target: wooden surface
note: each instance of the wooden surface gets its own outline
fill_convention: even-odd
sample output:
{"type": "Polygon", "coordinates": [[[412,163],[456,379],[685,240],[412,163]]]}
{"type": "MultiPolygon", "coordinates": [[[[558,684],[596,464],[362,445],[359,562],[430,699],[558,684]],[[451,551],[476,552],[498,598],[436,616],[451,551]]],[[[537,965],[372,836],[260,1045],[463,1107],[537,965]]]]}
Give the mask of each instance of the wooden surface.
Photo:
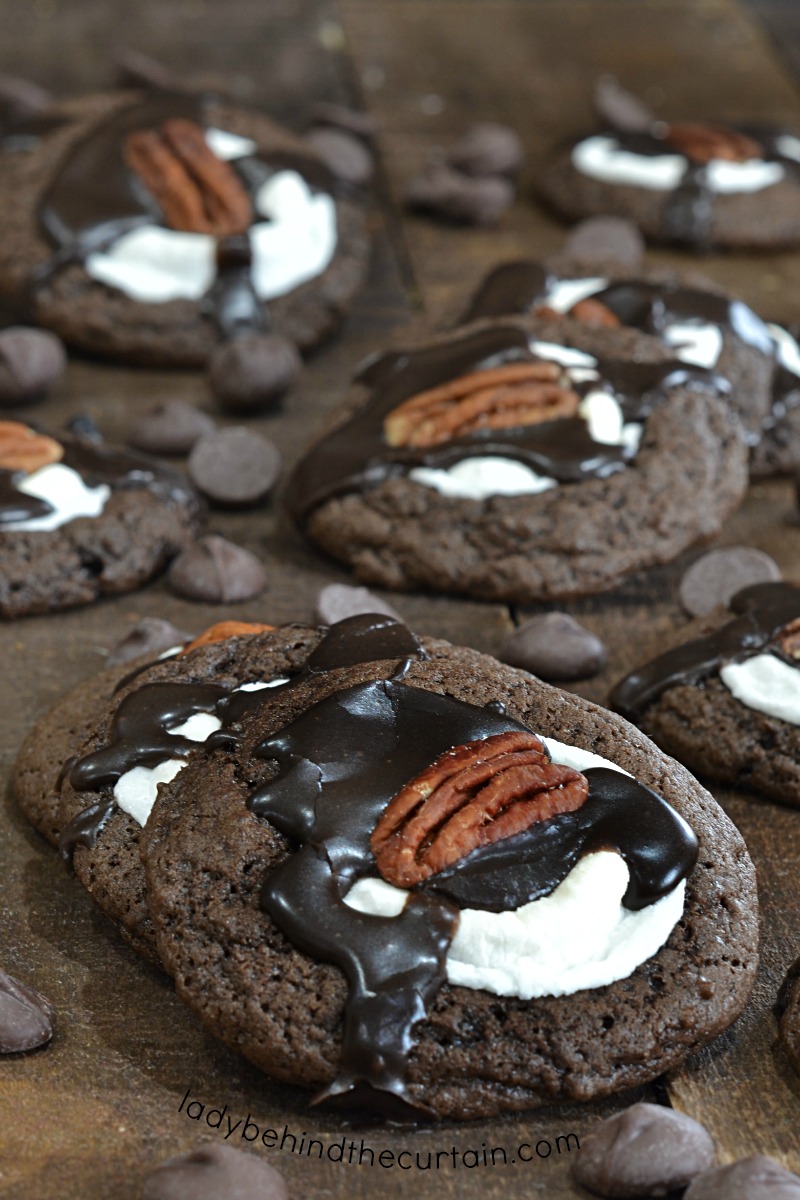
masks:
{"type": "MultiPolygon", "coordinates": [[[[44,1],[0,7],[0,69],[28,75],[62,94],[111,82],[110,52],[121,40],[207,82],[222,83],[244,100],[261,103],[299,129],[313,99],[333,99],[364,106],[383,121],[374,223],[376,238],[370,279],[343,336],[316,355],[283,415],[255,420],[293,462],[317,419],[335,403],[356,361],[404,331],[452,315],[489,264],[557,247],[563,231],[529,199],[538,160],[552,141],[589,126],[592,79],[608,70],[674,118],[720,114],[800,120],[790,45],[779,55],[755,18],[763,16],[773,38],[797,22],[790,3],[756,4],[751,11],[728,0],[494,0],[342,0],[338,8],[321,0],[170,0],[44,1]],[[475,118],[508,120],[520,133],[530,154],[517,205],[499,231],[452,230],[401,214],[396,201],[403,178],[475,118]]],[[[347,1130],[336,1118],[307,1111],[305,1094],[273,1084],[204,1034],[175,998],[168,982],[128,950],[6,798],[0,853],[0,964],[46,992],[59,1010],[58,1034],[47,1051],[0,1061],[0,1197],[133,1200],[150,1165],[217,1133],[178,1112],[183,1096],[281,1133],[356,1143],[354,1163],[319,1162],[285,1150],[269,1152],[297,1197],[396,1195],[483,1197],[575,1196],[564,1138],[633,1099],[432,1130],[347,1130]],[[402,1171],[376,1165],[380,1150],[440,1152],[438,1171],[402,1171]],[[469,1168],[471,1150],[482,1163],[483,1146],[505,1148],[507,1166],[469,1168]],[[361,1138],[377,1160],[356,1165],[361,1138]]],[[[672,1102],[709,1124],[724,1161],[757,1150],[800,1170],[800,1084],[776,1048],[771,1006],[784,969],[800,951],[800,813],[730,793],[720,794],[757,860],[764,913],[763,966],[753,1001],[738,1026],[666,1083],[672,1102]]],[[[24,620],[0,628],[3,681],[0,741],[4,779],[27,727],[65,690],[103,665],[106,651],[143,615],[161,615],[196,631],[232,612],[175,599],[159,581],[145,591],[62,615],[24,620]]],[[[319,586],[347,575],[301,542],[274,505],[251,514],[212,516],[213,528],[258,552],[270,566],[270,590],[234,615],[277,622],[310,616],[319,586]]],[[[695,551],[668,569],[633,578],[617,593],[570,606],[610,647],[609,671],[575,690],[601,701],[610,682],[648,652],[681,617],[675,585],[695,551]]],[[[134,414],[158,395],[180,396],[209,405],[199,376],[125,370],[75,359],[57,393],[35,414],[59,422],[81,411],[92,415],[108,438],[123,434],[134,414]]],[[[756,544],[774,555],[788,575],[800,576],[800,524],[788,482],[755,486],[719,541],[756,544]]],[[[771,317],[800,321],[800,254],[706,259],[702,267],[771,317]]],[[[493,652],[519,615],[503,607],[406,594],[390,599],[416,629],[493,652]]],[[[650,261],[690,262],[678,254],[658,253],[650,261]]],[[[664,1099],[663,1083],[642,1094],[664,1099]]]]}

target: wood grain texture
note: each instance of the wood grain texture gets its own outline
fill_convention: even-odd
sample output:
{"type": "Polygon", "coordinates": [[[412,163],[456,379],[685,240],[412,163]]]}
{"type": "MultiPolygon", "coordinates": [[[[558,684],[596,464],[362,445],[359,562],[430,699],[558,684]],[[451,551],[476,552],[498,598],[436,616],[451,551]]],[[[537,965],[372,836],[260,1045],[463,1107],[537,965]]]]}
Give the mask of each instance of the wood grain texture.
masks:
{"type": "MultiPolygon", "coordinates": [[[[312,101],[323,98],[362,104],[382,120],[372,273],[344,334],[316,355],[282,414],[248,422],[277,441],[288,465],[298,457],[311,429],[336,401],[361,356],[455,313],[487,267],[504,258],[548,252],[560,243],[561,227],[529,201],[538,163],[550,144],[588,125],[593,75],[611,70],[663,112],[681,118],[709,112],[758,116],[800,115],[796,90],[753,18],[731,0],[436,0],[343,0],[338,10],[326,0],[170,0],[46,1],[0,7],[0,69],[30,76],[61,94],[110,83],[110,53],[122,40],[204,83],[223,84],[242,100],[268,104],[278,117],[302,130],[312,101]],[[404,215],[397,202],[404,178],[479,116],[507,120],[521,133],[529,154],[519,200],[497,232],[455,230],[404,215]]],[[[372,1150],[439,1152],[439,1169],[405,1171],[368,1164],[323,1162],[284,1150],[268,1152],[297,1197],[435,1195],[444,1198],[573,1197],[564,1135],[583,1135],[594,1121],[633,1099],[437,1130],[350,1130],[335,1118],[307,1110],[305,1095],[269,1081],[205,1034],[177,1001],[168,982],[126,948],[6,797],[0,843],[0,963],[50,995],[60,1013],[56,1039],[45,1052],[0,1061],[0,1196],[23,1200],[57,1196],[64,1200],[134,1199],[150,1164],[222,1133],[191,1122],[178,1108],[184,1095],[259,1126],[333,1145],[345,1137],[372,1150]],[[515,1163],[470,1167],[458,1156],[500,1146],[515,1163]]],[[[759,1149],[797,1167],[800,1085],[773,1047],[772,999],[784,967],[800,950],[800,903],[797,892],[799,814],[731,795],[724,802],[753,847],[765,906],[764,964],[755,1001],[737,1027],[669,1083],[673,1102],[709,1123],[724,1158],[759,1149]]],[[[61,693],[102,665],[108,649],[142,616],[162,616],[197,631],[231,611],[176,599],[160,580],[146,590],[82,610],[0,626],[0,660],[4,675],[0,743],[4,779],[28,727],[61,693]]],[[[254,513],[212,515],[212,528],[260,554],[271,568],[265,597],[236,609],[237,618],[275,622],[310,617],[318,587],[348,575],[304,545],[272,502],[254,513]]],[[[677,581],[697,550],[667,569],[632,578],[618,593],[569,606],[609,645],[610,666],[602,676],[574,689],[595,700],[683,618],[676,600],[677,581]]],[[[122,435],[135,415],[159,394],[182,397],[212,407],[198,375],[121,369],[75,359],[56,395],[34,413],[57,425],[77,412],[89,412],[109,438],[122,435]]],[[[719,541],[756,544],[775,556],[788,575],[800,576],[800,528],[789,484],[778,482],[756,486],[719,541]]],[[[706,259],[701,267],[771,316],[800,321],[800,255],[706,259]]],[[[390,600],[419,631],[496,652],[515,617],[507,608],[408,594],[390,600]]],[[[651,261],[695,265],[687,256],[660,251],[651,261]]]]}

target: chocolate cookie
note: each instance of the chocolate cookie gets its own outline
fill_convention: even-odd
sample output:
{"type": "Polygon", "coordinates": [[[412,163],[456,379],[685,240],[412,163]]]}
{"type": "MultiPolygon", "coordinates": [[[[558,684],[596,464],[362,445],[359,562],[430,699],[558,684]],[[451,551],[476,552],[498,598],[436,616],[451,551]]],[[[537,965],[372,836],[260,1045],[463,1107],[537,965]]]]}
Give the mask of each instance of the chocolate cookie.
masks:
{"type": "Polygon", "coordinates": [[[201,366],[219,343],[240,333],[274,329],[304,349],[314,345],[338,323],[363,278],[368,250],[362,194],[336,179],[312,148],[254,110],[245,110],[217,96],[164,90],[88,96],[58,105],[36,119],[27,136],[0,143],[0,191],[5,216],[0,248],[0,294],[76,347],[109,357],[157,365],[201,366]]]}
{"type": "Polygon", "coordinates": [[[8,618],[86,604],[102,596],[138,589],[157,573],[194,537],[199,527],[199,506],[195,493],[180,475],[151,459],[108,444],[62,432],[55,438],[39,434],[18,422],[0,422],[0,615],[8,618]]]}
{"type": "Polygon", "coordinates": [[[666,123],[643,107],[636,121],[601,102],[602,130],[561,146],[538,176],[539,194],[562,215],[571,220],[612,213],[633,220],[648,240],[686,245],[703,251],[713,247],[771,249],[800,241],[800,140],[795,133],[773,126],[749,124],[733,126],[699,121],[666,123]]]}
{"type": "Polygon", "coordinates": [[[577,322],[524,316],[475,323],[416,347],[383,354],[361,366],[353,394],[293,473],[286,496],[291,513],[310,538],[330,554],[352,565],[361,581],[391,588],[424,588],[512,602],[572,597],[608,590],[633,570],[669,561],[694,542],[715,534],[746,488],[746,449],[739,423],[729,408],[729,383],[707,370],[677,362],[656,340],[631,329],[589,328],[577,322]]]}
{"type": "MultiPolygon", "coordinates": [[[[732,383],[731,405],[742,423],[751,451],[751,473],[762,475],[790,471],[800,466],[800,423],[792,416],[800,398],[800,350],[790,330],[763,321],[751,308],[699,274],[650,269],[637,262],[624,266],[614,261],[588,257],[579,259],[569,254],[570,240],[564,251],[541,262],[521,260],[502,264],[490,272],[475,291],[459,322],[526,312],[561,314],[592,325],[610,328],[626,326],[658,338],[679,361],[719,372],[732,383]]],[[[584,227],[588,235],[593,222],[587,222],[573,235],[577,243],[584,227]]]]}
{"type": "Polygon", "coordinates": [[[181,994],[211,1030],[277,1078],[321,1090],[316,1100],[368,1107],[373,1114],[470,1118],[567,1099],[587,1100],[653,1078],[731,1023],[745,1002],[757,963],[754,871],[738,832],[694,780],[622,720],[476,652],[413,636],[388,617],[362,617],[322,631],[293,630],[294,678],[272,690],[236,730],[215,736],[215,748],[160,789],[144,838],[149,902],[160,953],[181,994]],[[623,966],[617,921],[645,939],[623,966]],[[584,874],[601,868],[621,872],[616,887],[594,890],[584,874]],[[530,921],[521,944],[500,950],[511,909],[517,926],[530,921]],[[652,940],[643,932],[661,913],[666,924],[652,940]]]}
{"type": "Polygon", "coordinates": [[[610,706],[635,722],[667,752],[702,776],[759,793],[789,805],[800,806],[800,636],[800,588],[781,582],[755,584],[739,591],[730,602],[730,611],[718,610],[711,619],[694,624],[681,634],[674,647],[621,680],[610,693],[610,706]]]}
{"type": "Polygon", "coordinates": [[[789,968],[781,987],[776,1008],[779,1019],[779,1040],[795,1071],[800,1075],[800,958],[789,968]]]}

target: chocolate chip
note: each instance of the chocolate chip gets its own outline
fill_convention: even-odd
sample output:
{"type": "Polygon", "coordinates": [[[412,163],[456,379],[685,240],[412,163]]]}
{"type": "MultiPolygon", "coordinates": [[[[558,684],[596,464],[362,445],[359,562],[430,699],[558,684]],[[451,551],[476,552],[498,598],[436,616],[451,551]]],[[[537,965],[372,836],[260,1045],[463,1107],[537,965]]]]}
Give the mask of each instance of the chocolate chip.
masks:
{"type": "Polygon", "coordinates": [[[577,1182],[598,1195],[617,1198],[662,1197],[671,1191],[683,1188],[698,1175],[712,1166],[715,1157],[714,1144],[707,1130],[692,1118],[668,1108],[648,1103],[639,1103],[593,1127],[583,1139],[572,1169],[577,1182]]]}
{"type": "Polygon", "coordinates": [[[707,1172],[694,1181],[684,1195],[683,1200],[800,1200],[800,1177],[785,1170],[770,1158],[758,1154],[707,1172]]]}
{"type": "Polygon", "coordinates": [[[288,1188],[281,1174],[260,1157],[229,1146],[209,1143],[161,1163],[145,1180],[141,1200],[207,1200],[288,1200],[288,1188]]]}
{"type": "Polygon", "coordinates": [[[586,678],[595,674],[605,666],[607,657],[604,642],[565,613],[551,612],[532,617],[506,639],[498,655],[501,661],[528,671],[547,681],[567,681],[586,678]]]}
{"type": "Polygon", "coordinates": [[[398,613],[389,604],[375,596],[367,588],[335,583],[323,587],[317,597],[315,612],[316,620],[321,624],[330,625],[349,617],[366,613],[378,613],[402,620],[398,613]]]}
{"type": "Polygon", "coordinates": [[[515,193],[513,185],[503,176],[470,177],[444,164],[431,164],[427,169],[407,184],[404,199],[409,208],[456,222],[488,227],[496,225],[513,202],[515,193]]]}
{"type": "Polygon", "coordinates": [[[128,442],[137,448],[154,454],[171,455],[186,455],[200,438],[216,428],[211,416],[190,403],[179,399],[169,399],[156,402],[145,410],[128,433],[128,442]]]}
{"type": "Polygon", "coordinates": [[[31,403],[42,398],[60,377],[66,365],[67,358],[63,344],[57,336],[46,331],[18,326],[5,329],[0,334],[0,405],[7,406],[31,403]]]}
{"type": "Polygon", "coordinates": [[[343,105],[327,102],[321,102],[314,105],[312,112],[312,119],[317,124],[334,126],[362,138],[371,139],[378,131],[380,127],[380,121],[372,115],[364,111],[352,109],[343,105]]]}
{"type": "Polygon", "coordinates": [[[624,88],[612,76],[602,76],[596,83],[594,95],[595,107],[599,116],[609,124],[612,128],[621,132],[649,132],[657,121],[656,116],[638,97],[624,88]]]}
{"type": "Polygon", "coordinates": [[[146,655],[156,657],[159,653],[172,647],[181,646],[192,639],[192,634],[177,627],[167,620],[156,618],[143,618],[131,629],[129,633],[114,646],[108,655],[107,662],[108,666],[117,666],[146,655]]]}
{"type": "Polygon", "coordinates": [[[153,57],[135,50],[121,50],[114,54],[118,86],[142,88],[157,90],[179,90],[181,86],[180,80],[174,73],[153,57]]]}
{"type": "Polygon", "coordinates": [[[743,546],[736,546],[714,550],[702,556],[686,571],[679,585],[679,598],[685,610],[691,615],[697,617],[706,615],[719,605],[727,605],[732,597],[744,587],[763,582],[778,581],[782,578],[780,568],[772,558],[757,548],[743,546]]]}
{"type": "Polygon", "coordinates": [[[188,473],[195,486],[212,502],[226,506],[245,507],[257,504],[274,488],[280,473],[282,461],[278,448],[265,437],[243,426],[236,426],[214,431],[203,436],[194,446],[188,460],[188,473]]]}
{"type": "Polygon", "coordinates": [[[10,75],[0,74],[0,118],[5,123],[15,124],[44,110],[52,104],[52,96],[44,89],[30,80],[10,75]]]}
{"type": "Polygon", "coordinates": [[[77,438],[85,442],[96,444],[101,444],[104,439],[102,434],[93,417],[87,413],[79,413],[70,418],[65,424],[65,429],[77,438]]]}
{"type": "Polygon", "coordinates": [[[563,252],[568,257],[588,262],[614,262],[635,269],[641,262],[644,252],[644,241],[636,225],[627,219],[611,216],[589,218],[575,226],[565,241],[563,252]]]}
{"type": "Polygon", "coordinates": [[[295,382],[302,368],[302,361],[296,346],[286,338],[276,333],[244,335],[216,348],[209,359],[208,378],[212,393],[224,408],[239,412],[252,412],[268,410],[276,407],[279,400],[295,382]]]}
{"type": "Polygon", "coordinates": [[[53,1036],[53,1025],[54,1009],[48,1000],[38,992],[0,969],[0,1053],[17,1053],[30,1050],[46,1044],[53,1036]]]}
{"type": "Polygon", "coordinates": [[[187,598],[215,603],[227,603],[249,600],[261,594],[266,589],[267,575],[264,565],[250,552],[216,535],[208,535],[187,547],[172,563],[168,575],[169,583],[177,594],[187,598]]]}
{"type": "Polygon", "coordinates": [[[447,157],[451,166],[471,176],[498,175],[512,175],[518,172],[524,162],[524,150],[521,140],[514,130],[505,125],[493,122],[479,122],[469,128],[447,157]]]}
{"type": "Polygon", "coordinates": [[[337,178],[356,186],[365,186],[374,174],[374,164],[372,156],[359,137],[342,129],[324,126],[310,130],[303,139],[309,144],[337,178]]]}

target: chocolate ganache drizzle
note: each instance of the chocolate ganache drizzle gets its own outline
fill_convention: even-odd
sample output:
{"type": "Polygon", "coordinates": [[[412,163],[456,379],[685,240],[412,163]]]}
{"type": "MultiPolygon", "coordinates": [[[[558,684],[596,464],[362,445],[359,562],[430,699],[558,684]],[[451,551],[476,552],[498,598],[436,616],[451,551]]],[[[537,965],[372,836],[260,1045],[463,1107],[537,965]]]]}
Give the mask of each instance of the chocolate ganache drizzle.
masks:
{"type": "MultiPolygon", "coordinates": [[[[198,712],[209,713],[218,718],[222,726],[203,743],[207,750],[235,745],[238,739],[233,729],[244,717],[280,691],[332,670],[377,660],[398,659],[406,666],[412,656],[425,655],[416,639],[404,625],[383,615],[371,614],[351,617],[333,626],[305,662],[302,671],[284,684],[269,689],[243,690],[240,684],[225,685],[203,682],[148,682],[128,693],[120,703],[112,721],[107,744],[72,763],[63,773],[78,792],[90,792],[112,787],[121,776],[136,766],[154,767],[168,758],[185,758],[202,743],[170,732],[198,712]]],[[[78,813],[65,827],[59,836],[59,847],[67,862],[78,845],[92,847],[115,807],[114,796],[106,797],[78,813]]],[[[116,690],[132,682],[152,662],[125,677],[116,690]]]]}
{"type": "MultiPolygon", "coordinates": [[[[89,254],[108,248],[114,241],[139,226],[162,223],[162,211],[156,199],[125,162],[123,148],[127,135],[158,126],[169,119],[184,118],[207,128],[210,109],[219,99],[211,95],[158,91],[123,107],[95,127],[71,149],[42,198],[39,210],[40,225],[55,248],[54,253],[36,269],[30,281],[31,292],[48,283],[60,269],[84,261],[89,254]]],[[[204,307],[224,337],[265,329],[269,323],[267,305],[256,296],[250,277],[250,250],[247,235],[218,239],[217,278],[204,299],[204,307]]],[[[252,199],[263,183],[278,170],[296,170],[313,189],[334,195],[341,189],[334,176],[320,160],[286,150],[273,151],[267,160],[255,152],[230,163],[252,199]]]]}
{"type": "MultiPolygon", "coordinates": [[[[145,488],[166,500],[189,505],[194,509],[198,502],[193,491],[177,472],[150,458],[115,446],[109,446],[60,432],[57,439],[64,451],[61,464],[75,470],[89,487],[108,485],[114,492],[126,489],[138,489],[145,488]]],[[[8,532],[13,532],[13,523],[46,515],[53,511],[53,505],[39,497],[27,495],[16,486],[26,475],[22,472],[0,469],[0,533],[4,526],[9,526],[8,532]]]]}
{"type": "Polygon", "coordinates": [[[358,878],[377,873],[369,836],[390,798],[444,751],[484,737],[527,728],[492,705],[481,708],[393,680],[378,680],[333,693],[258,746],[257,755],[278,761],[279,776],[253,794],[247,805],[299,845],[296,851],[266,876],[261,904],[293,944],[308,955],[337,964],[348,980],[341,1067],[335,1081],[315,1098],[315,1103],[340,1097],[349,1105],[386,1106],[397,1116],[405,1106],[420,1109],[407,1086],[408,1057],[414,1046],[413,1027],[423,1018],[446,975],[446,958],[462,906],[504,911],[554,891],[581,856],[597,849],[617,849],[627,863],[632,878],[623,903],[634,910],[656,902],[693,869],[698,841],[685,821],[660,797],[625,774],[601,767],[585,771],[590,795],[580,810],[546,820],[527,832],[476,851],[413,890],[400,916],[391,918],[363,914],[344,904],[344,895],[358,878]]]}
{"type": "Polygon", "coordinates": [[[630,674],[614,686],[609,699],[610,706],[631,720],[638,721],[663,692],[675,686],[696,685],[716,674],[724,663],[744,660],[769,648],[777,652],[777,647],[770,645],[785,626],[800,616],[800,589],[787,583],[772,582],[753,585],[738,591],[730,602],[731,611],[740,615],[709,635],[693,640],[666,652],[630,674]]]}
{"type": "MultiPolygon", "coordinates": [[[[467,372],[514,362],[534,362],[542,359],[530,349],[528,334],[514,326],[491,326],[421,349],[390,353],[367,361],[356,379],[371,389],[371,399],[344,424],[331,432],[300,461],[289,483],[286,501],[295,519],[302,523],[314,508],[343,493],[368,489],[417,466],[446,467],[468,457],[501,456],[511,458],[561,482],[577,482],[590,477],[604,477],[624,469],[634,455],[626,446],[601,444],[592,439],[586,422],[579,417],[562,418],[514,428],[480,430],[428,448],[390,447],[383,436],[383,419],[409,397],[467,372]]],[[[678,362],[648,363],[608,359],[597,362],[598,379],[571,385],[577,392],[587,392],[605,381],[619,401],[625,422],[644,421],[652,410],[667,399],[669,388],[683,386],[726,393],[731,390],[727,381],[705,370],[678,362]]]]}

